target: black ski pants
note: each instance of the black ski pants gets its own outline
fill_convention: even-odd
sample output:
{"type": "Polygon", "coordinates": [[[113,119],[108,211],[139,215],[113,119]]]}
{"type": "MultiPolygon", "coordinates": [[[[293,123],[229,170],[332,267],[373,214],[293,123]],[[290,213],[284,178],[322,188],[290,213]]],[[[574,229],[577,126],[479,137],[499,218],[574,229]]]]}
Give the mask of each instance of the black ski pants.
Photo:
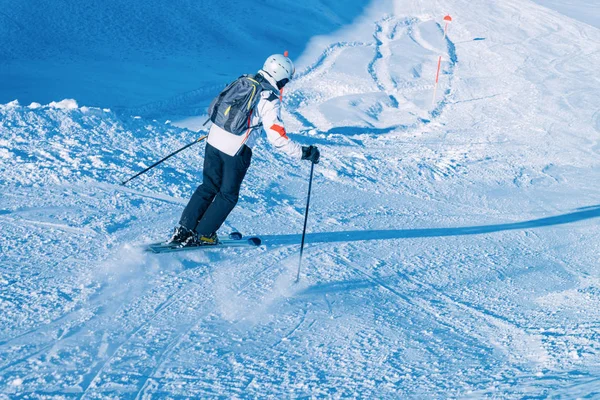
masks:
{"type": "Polygon", "coordinates": [[[224,222],[237,203],[242,182],[250,165],[252,154],[252,150],[245,144],[235,157],[227,155],[209,144],[206,144],[203,174],[203,183],[197,188],[183,212],[179,224],[191,230],[195,230],[199,235],[209,235],[216,232],[224,222]]]}

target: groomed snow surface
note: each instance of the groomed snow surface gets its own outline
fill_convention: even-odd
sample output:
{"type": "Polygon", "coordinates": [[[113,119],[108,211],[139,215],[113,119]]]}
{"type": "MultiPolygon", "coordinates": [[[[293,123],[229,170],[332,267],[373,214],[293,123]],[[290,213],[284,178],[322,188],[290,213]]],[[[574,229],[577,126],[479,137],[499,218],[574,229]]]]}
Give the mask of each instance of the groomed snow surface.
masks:
{"type": "Polygon", "coordinates": [[[375,1],[353,25],[331,35],[313,38],[299,60],[298,78],[286,88],[284,118],[294,141],[320,146],[323,161],[316,166],[301,282],[295,283],[310,165],[277,153],[261,137],[237,206],[220,233],[236,230],[264,238],[260,249],[229,249],[158,255],[143,252],[143,244],[167,238],[201,176],[203,145],[197,145],[123,187],[119,182],[201,135],[166,122],[101,108],[80,106],[75,100],[0,105],[0,290],[0,398],[60,399],[229,398],[594,398],[600,396],[600,186],[600,82],[598,77],[600,30],[526,0],[480,2],[375,1]],[[433,82],[439,54],[443,58],[437,97],[432,105],[433,82]],[[445,39],[441,19],[446,11],[455,18],[445,39]]]}

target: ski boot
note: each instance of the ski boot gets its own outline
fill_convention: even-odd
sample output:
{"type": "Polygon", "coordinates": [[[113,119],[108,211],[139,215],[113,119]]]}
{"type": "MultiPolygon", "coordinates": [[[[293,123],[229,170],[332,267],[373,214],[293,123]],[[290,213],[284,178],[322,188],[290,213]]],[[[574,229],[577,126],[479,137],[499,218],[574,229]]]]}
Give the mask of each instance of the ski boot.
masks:
{"type": "Polygon", "coordinates": [[[183,247],[191,246],[196,244],[197,238],[197,234],[192,230],[190,230],[182,226],[179,226],[174,229],[174,233],[167,243],[170,244],[177,244],[183,247]]]}

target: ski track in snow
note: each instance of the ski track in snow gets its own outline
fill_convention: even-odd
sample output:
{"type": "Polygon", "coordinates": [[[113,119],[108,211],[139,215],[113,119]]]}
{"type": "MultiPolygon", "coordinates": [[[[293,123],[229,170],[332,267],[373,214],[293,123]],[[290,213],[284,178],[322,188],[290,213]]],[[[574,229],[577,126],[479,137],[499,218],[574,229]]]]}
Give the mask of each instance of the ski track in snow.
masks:
{"type": "MultiPolygon", "coordinates": [[[[285,120],[302,133],[292,136],[302,144],[317,143],[324,153],[315,178],[301,283],[294,284],[306,194],[307,164],[296,165],[259,139],[238,206],[222,230],[262,235],[265,245],[252,250],[230,249],[159,255],[144,254],[142,244],[166,237],[201,177],[202,144],[123,187],[118,182],[197,137],[196,133],[167,124],[127,116],[128,110],[29,108],[14,104],[0,105],[0,222],[2,229],[0,276],[0,397],[51,398],[363,397],[370,398],[592,397],[598,393],[600,293],[597,167],[600,142],[599,90],[592,66],[600,63],[596,29],[572,22],[529,2],[512,0],[502,4],[450,4],[460,17],[444,41],[442,28],[418,2],[407,1],[358,26],[366,35],[334,38],[296,78],[285,95],[285,120]],[[444,59],[437,100],[431,105],[432,79],[439,54],[444,59]]],[[[144,113],[198,101],[208,90],[200,89],[139,108],[144,113]]]]}
{"type": "MultiPolygon", "coordinates": [[[[400,19],[388,16],[375,24],[375,30],[373,34],[374,43],[356,42],[340,42],[330,45],[322,54],[317,61],[298,74],[296,82],[310,81],[320,78],[325,80],[335,67],[339,57],[345,52],[352,51],[358,48],[375,48],[374,56],[367,66],[367,70],[378,91],[387,94],[389,105],[380,102],[366,110],[376,121],[383,109],[389,107],[399,109],[401,101],[403,115],[412,107],[406,96],[418,92],[430,91],[433,87],[430,82],[424,83],[423,79],[414,81],[407,80],[399,84],[392,76],[390,72],[390,58],[392,54],[391,45],[395,41],[409,40],[427,52],[431,53],[431,62],[435,54],[445,54],[445,60],[442,74],[450,76],[448,86],[441,101],[436,102],[436,106],[428,116],[416,108],[409,113],[415,116],[414,120],[406,124],[395,124],[382,127],[376,126],[364,119],[360,122],[367,123],[369,127],[342,127],[338,126],[331,129],[321,128],[329,132],[343,132],[347,134],[376,133],[414,129],[430,122],[431,118],[440,114],[447,102],[446,97],[450,93],[453,70],[457,60],[455,46],[450,39],[446,38],[445,45],[447,49],[438,48],[425,40],[420,33],[420,25],[431,25],[432,21],[422,21],[416,18],[400,19]],[[402,95],[402,100],[397,98],[402,95]]],[[[319,128],[299,109],[308,99],[302,91],[291,90],[286,103],[290,114],[294,116],[304,127],[310,129],[319,128]]],[[[420,73],[413,69],[414,78],[422,78],[420,73]]],[[[438,24],[434,24],[439,31],[443,28],[438,24]]]]}

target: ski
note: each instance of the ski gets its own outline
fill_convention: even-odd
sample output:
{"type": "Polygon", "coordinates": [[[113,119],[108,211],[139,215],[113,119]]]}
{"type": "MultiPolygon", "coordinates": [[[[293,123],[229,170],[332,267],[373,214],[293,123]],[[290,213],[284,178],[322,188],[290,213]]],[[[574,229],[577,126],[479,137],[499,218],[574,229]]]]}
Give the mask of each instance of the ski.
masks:
{"type": "Polygon", "coordinates": [[[258,237],[251,237],[242,239],[241,234],[238,239],[226,237],[219,237],[219,243],[215,245],[205,245],[181,247],[175,244],[171,244],[160,242],[147,245],[146,251],[158,254],[159,253],[166,253],[199,250],[204,250],[225,248],[232,247],[259,247],[261,244],[261,239],[258,237]]]}

